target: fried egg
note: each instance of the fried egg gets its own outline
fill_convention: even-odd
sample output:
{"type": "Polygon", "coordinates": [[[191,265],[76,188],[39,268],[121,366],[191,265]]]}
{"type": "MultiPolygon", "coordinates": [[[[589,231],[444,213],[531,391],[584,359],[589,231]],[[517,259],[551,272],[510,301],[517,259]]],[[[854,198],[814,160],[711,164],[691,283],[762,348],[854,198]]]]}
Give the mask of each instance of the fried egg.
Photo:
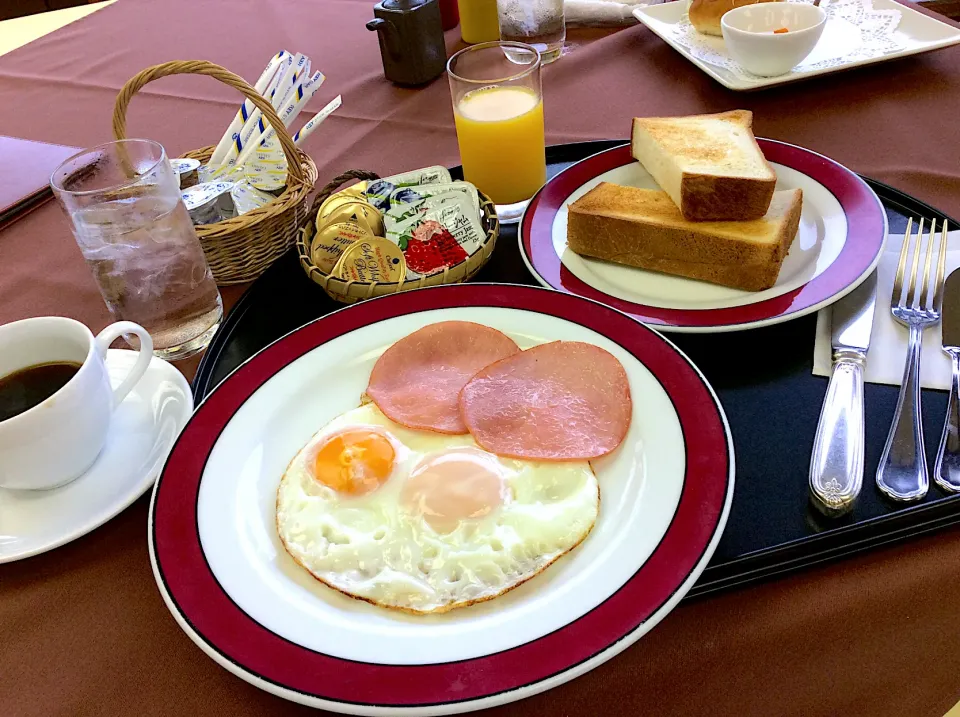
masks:
{"type": "Polygon", "coordinates": [[[379,605],[415,613],[443,612],[496,597],[536,575],[586,538],[597,519],[600,499],[598,482],[588,462],[539,462],[502,458],[480,449],[470,435],[450,435],[407,429],[386,418],[372,402],[340,415],[319,431],[288,465],[277,492],[276,521],[282,544],[295,561],[319,580],[344,594],[379,605]]]}

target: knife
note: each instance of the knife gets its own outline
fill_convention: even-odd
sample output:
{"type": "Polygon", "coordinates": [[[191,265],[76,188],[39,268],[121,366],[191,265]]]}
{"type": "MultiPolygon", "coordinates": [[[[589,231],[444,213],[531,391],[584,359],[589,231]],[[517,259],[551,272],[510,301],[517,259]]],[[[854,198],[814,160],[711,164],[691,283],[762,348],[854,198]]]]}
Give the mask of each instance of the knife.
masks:
{"type": "Polygon", "coordinates": [[[875,271],[855,290],[834,304],[832,310],[832,357],[833,369],[822,408],[814,442],[809,473],[809,489],[812,503],[827,516],[842,515],[851,509],[861,490],[864,466],[864,427],[863,372],[874,319],[877,280],[875,271]]]}
{"type": "Polygon", "coordinates": [[[934,471],[934,480],[940,487],[949,492],[960,492],[960,271],[954,271],[949,275],[944,284],[941,314],[942,348],[952,359],[953,373],[952,385],[948,400],[947,412],[934,471]]]}

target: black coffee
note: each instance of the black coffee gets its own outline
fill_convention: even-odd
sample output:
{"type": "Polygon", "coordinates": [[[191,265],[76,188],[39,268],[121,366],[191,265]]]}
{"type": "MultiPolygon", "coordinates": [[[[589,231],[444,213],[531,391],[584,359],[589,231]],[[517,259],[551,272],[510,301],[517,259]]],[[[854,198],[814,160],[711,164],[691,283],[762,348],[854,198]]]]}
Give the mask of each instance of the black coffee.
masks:
{"type": "Polygon", "coordinates": [[[80,369],[80,364],[69,362],[61,362],[30,366],[0,378],[0,421],[4,421],[28,410],[41,403],[62,388],[80,369]]]}

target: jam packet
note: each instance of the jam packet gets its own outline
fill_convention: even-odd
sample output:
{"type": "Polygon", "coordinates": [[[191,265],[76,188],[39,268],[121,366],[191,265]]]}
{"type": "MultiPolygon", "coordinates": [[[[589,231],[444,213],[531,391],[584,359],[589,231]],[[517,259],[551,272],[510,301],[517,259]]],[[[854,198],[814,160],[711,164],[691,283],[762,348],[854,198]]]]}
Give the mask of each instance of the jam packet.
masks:
{"type": "Polygon", "coordinates": [[[407,281],[437,273],[461,263],[481,248],[486,238],[475,209],[470,200],[460,195],[452,194],[424,199],[413,213],[399,221],[388,221],[386,228],[387,239],[400,247],[405,258],[407,281]]]}
{"type": "Polygon", "coordinates": [[[451,182],[451,177],[448,170],[441,166],[435,166],[395,175],[370,182],[365,191],[367,201],[382,212],[386,212],[390,207],[390,195],[399,188],[425,185],[430,184],[446,184],[451,182]]]}
{"type": "Polygon", "coordinates": [[[464,181],[399,188],[390,193],[390,208],[388,212],[398,216],[406,213],[411,204],[419,205],[427,198],[436,197],[440,195],[458,195],[465,196],[476,209],[476,215],[480,217],[480,204],[478,191],[474,185],[464,181]]]}
{"type": "Polygon", "coordinates": [[[431,184],[451,183],[451,176],[448,170],[442,166],[433,166],[386,177],[380,181],[388,182],[397,187],[417,186],[431,184]]]}
{"type": "MultiPolygon", "coordinates": [[[[384,216],[384,222],[388,232],[391,227],[408,221],[412,217],[422,215],[429,211],[456,203],[465,208],[472,206],[472,200],[461,193],[448,192],[431,197],[427,197],[411,203],[394,203],[384,216]]],[[[479,221],[479,213],[467,211],[472,216],[476,216],[479,221]]]]}

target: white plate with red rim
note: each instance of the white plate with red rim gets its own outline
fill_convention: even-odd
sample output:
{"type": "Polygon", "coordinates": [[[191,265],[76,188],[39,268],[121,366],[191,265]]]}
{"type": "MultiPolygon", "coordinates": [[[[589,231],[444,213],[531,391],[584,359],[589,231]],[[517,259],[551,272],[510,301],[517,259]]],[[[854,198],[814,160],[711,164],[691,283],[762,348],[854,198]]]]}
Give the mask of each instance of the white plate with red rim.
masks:
{"type": "Polygon", "coordinates": [[[873,271],[879,261],[887,234],[887,215],[877,195],[859,176],[831,159],[795,145],[758,138],[760,148],[777,173],[777,189],[803,189],[803,206],[799,230],[774,286],[766,291],[750,292],[579,256],[566,247],[567,206],[602,181],[657,190],[658,186],[641,164],[632,158],[629,144],[603,151],[572,165],[549,180],[530,202],[519,225],[520,252],[530,272],[545,286],[606,303],[659,330],[685,332],[719,332],[752,328],[779,323],[817,311],[852,291],[873,271]]]}
{"type": "Polygon", "coordinates": [[[732,500],[734,468],[731,435],[717,398],[698,370],[669,341],[619,312],[581,298],[532,287],[486,284],[465,284],[424,289],[363,302],[324,317],[278,340],[237,369],[201,404],[175,446],[155,490],[150,512],[149,545],[155,576],[164,599],[182,629],[214,660],[249,683],[296,702],[348,714],[391,715],[449,714],[498,705],[533,695],[580,675],[620,652],[646,633],[676,605],[704,569],[719,540],[732,500]],[[495,600],[439,615],[410,616],[347,598],[312,579],[285,553],[275,532],[275,496],[280,477],[291,458],[317,429],[335,416],[357,406],[376,358],[395,341],[432,322],[454,319],[476,321],[507,332],[522,348],[557,339],[588,341],[608,349],[625,365],[635,403],[628,437],[616,451],[593,464],[601,484],[601,510],[597,523],[585,542],[540,575],[495,600]]]}

